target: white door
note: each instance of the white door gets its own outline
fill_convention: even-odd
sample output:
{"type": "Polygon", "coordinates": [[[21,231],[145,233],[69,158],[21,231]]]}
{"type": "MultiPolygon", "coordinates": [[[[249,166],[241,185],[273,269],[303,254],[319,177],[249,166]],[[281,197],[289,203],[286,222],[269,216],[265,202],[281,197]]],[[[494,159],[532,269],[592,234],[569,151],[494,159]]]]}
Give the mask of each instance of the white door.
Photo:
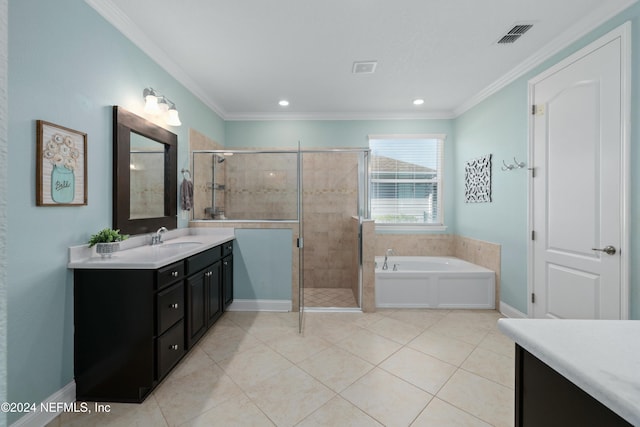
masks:
{"type": "Polygon", "coordinates": [[[621,76],[626,68],[624,31],[619,29],[605,36],[530,82],[532,109],[531,131],[533,172],[531,180],[532,202],[532,292],[529,312],[536,318],[617,319],[627,316],[622,253],[627,250],[624,226],[626,176],[625,155],[625,82],[621,76]]]}

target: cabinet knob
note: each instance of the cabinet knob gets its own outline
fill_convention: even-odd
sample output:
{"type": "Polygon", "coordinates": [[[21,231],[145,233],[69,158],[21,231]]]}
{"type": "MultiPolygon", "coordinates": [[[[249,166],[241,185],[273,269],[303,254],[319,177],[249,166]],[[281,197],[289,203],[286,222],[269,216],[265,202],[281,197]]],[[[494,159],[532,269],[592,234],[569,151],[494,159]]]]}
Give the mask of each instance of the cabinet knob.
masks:
{"type": "Polygon", "coordinates": [[[227,261],[223,261],[225,262],[223,263],[225,266],[229,264],[228,263],[227,261]]]}
{"type": "Polygon", "coordinates": [[[172,345],[171,344],[170,349],[176,351],[179,349],[179,346],[176,344],[172,345]]]}
{"type": "Polygon", "coordinates": [[[173,271],[171,274],[172,277],[178,277],[178,273],[177,271],[173,271]]]}
{"type": "Polygon", "coordinates": [[[178,309],[179,307],[178,303],[173,303],[172,305],[171,303],[169,307],[173,309],[178,309]]]}

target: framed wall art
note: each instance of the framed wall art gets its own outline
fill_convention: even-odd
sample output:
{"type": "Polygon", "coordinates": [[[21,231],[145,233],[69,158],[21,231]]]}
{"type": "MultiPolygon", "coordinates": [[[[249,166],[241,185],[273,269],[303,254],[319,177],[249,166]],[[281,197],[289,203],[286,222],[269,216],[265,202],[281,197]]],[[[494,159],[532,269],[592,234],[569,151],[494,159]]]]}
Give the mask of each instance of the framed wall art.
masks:
{"type": "Polygon", "coordinates": [[[465,167],[465,203],[476,203],[491,202],[491,154],[489,154],[466,162],[465,167]]]}
{"type": "Polygon", "coordinates": [[[41,120],[37,120],[37,147],[36,170],[36,206],[64,206],[87,205],[87,134],[41,120]]]}

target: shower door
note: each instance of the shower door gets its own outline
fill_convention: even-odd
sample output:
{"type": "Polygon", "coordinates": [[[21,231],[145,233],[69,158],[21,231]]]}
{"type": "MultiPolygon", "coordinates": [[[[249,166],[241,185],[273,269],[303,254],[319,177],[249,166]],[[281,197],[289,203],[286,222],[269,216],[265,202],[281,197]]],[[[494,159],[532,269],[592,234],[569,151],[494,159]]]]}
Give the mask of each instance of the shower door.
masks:
{"type": "Polygon", "coordinates": [[[362,217],[366,214],[365,171],[366,155],[367,151],[362,149],[339,149],[335,150],[306,150],[301,153],[301,170],[300,177],[301,199],[300,234],[304,241],[300,262],[300,302],[301,310],[306,309],[340,311],[359,311],[361,306],[361,229],[362,217]]]}

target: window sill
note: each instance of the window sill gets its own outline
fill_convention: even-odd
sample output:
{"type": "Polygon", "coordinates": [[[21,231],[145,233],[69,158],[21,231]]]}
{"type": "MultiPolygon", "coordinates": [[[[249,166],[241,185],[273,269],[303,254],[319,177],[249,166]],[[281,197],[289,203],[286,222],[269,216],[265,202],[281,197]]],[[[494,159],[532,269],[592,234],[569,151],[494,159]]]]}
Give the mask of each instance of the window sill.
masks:
{"type": "Polygon", "coordinates": [[[430,225],[408,224],[380,224],[376,223],[375,229],[376,233],[382,234],[389,233],[404,233],[425,234],[435,232],[440,233],[446,231],[448,227],[445,225],[430,225]]]}

